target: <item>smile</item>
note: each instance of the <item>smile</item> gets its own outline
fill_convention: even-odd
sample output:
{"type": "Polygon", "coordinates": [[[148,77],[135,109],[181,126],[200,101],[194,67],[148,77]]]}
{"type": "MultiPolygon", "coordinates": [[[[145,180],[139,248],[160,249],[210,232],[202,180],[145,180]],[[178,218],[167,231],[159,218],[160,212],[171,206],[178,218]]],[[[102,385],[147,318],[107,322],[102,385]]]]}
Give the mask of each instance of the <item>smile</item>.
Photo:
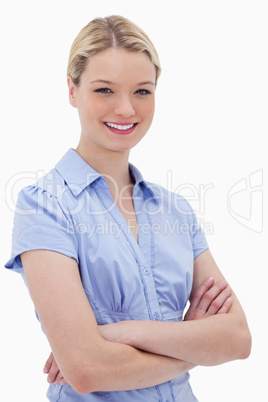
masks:
{"type": "Polygon", "coordinates": [[[119,125],[112,123],[105,122],[106,125],[110,127],[115,128],[119,130],[126,130],[130,129],[134,127],[135,123],[127,125],[119,125]]]}
{"type": "Polygon", "coordinates": [[[122,124],[118,123],[104,122],[104,123],[109,130],[115,133],[120,134],[129,134],[134,131],[138,123],[122,124]]]}

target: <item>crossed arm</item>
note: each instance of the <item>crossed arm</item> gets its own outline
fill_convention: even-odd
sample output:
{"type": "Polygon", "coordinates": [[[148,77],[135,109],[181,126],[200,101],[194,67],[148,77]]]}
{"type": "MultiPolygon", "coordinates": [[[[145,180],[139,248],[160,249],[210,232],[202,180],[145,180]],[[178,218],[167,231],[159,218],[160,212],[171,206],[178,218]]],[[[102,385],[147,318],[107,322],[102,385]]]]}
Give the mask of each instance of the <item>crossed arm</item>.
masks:
{"type": "Polygon", "coordinates": [[[76,262],[60,254],[42,250],[25,252],[21,256],[30,292],[53,352],[46,365],[50,375],[56,377],[55,382],[68,383],[81,393],[85,393],[100,390],[123,390],[147,387],[167,381],[189,370],[198,364],[209,365],[219,364],[229,360],[248,357],[250,350],[250,335],[244,314],[238,300],[226,283],[208,250],[195,259],[193,289],[190,308],[186,315],[184,322],[129,321],[98,327],[82,287],[76,262]],[[215,277],[212,281],[204,280],[210,276],[215,277]]]}

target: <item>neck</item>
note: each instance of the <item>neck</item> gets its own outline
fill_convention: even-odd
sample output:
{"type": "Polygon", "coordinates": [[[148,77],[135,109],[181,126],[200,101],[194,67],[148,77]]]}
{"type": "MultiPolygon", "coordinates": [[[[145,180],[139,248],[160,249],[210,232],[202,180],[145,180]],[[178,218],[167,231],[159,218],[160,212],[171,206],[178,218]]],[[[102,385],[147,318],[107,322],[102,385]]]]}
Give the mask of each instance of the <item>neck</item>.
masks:
{"type": "Polygon", "coordinates": [[[110,188],[111,192],[117,191],[121,191],[125,186],[133,185],[133,181],[131,176],[129,172],[129,164],[128,160],[130,151],[129,150],[123,151],[113,151],[98,147],[91,143],[86,142],[81,138],[79,143],[76,149],[76,151],[92,168],[104,176],[107,181],[110,188]]]}

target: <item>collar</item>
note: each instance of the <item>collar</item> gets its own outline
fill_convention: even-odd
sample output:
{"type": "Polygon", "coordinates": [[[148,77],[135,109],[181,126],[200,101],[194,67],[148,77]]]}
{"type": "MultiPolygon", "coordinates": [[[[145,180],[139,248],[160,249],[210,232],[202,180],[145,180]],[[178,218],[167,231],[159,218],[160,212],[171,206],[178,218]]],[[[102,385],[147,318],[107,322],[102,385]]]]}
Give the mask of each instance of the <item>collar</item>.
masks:
{"type": "MultiPolygon", "coordinates": [[[[70,190],[74,196],[78,196],[86,187],[91,186],[94,182],[103,180],[107,183],[103,176],[95,170],[87,163],[86,163],[74,149],[70,148],[63,157],[56,165],[55,168],[63,178],[67,184],[70,190]]],[[[149,183],[144,180],[140,172],[133,164],[129,163],[129,168],[131,173],[135,180],[135,187],[139,187],[142,189],[145,196],[153,196],[154,201],[159,205],[159,197],[158,192],[155,185],[149,183]]]]}

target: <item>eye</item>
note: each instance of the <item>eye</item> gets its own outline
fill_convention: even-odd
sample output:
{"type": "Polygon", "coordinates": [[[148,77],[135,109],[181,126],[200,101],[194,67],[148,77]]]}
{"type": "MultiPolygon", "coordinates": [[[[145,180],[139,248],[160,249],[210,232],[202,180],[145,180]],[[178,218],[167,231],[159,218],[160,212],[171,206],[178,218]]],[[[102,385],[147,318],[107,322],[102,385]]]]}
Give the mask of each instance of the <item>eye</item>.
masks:
{"type": "Polygon", "coordinates": [[[94,90],[94,92],[106,94],[107,93],[111,93],[111,90],[108,88],[101,88],[94,90]]]}
{"type": "Polygon", "coordinates": [[[142,95],[148,95],[152,93],[148,90],[144,89],[140,89],[136,91],[137,94],[142,95]]]}

